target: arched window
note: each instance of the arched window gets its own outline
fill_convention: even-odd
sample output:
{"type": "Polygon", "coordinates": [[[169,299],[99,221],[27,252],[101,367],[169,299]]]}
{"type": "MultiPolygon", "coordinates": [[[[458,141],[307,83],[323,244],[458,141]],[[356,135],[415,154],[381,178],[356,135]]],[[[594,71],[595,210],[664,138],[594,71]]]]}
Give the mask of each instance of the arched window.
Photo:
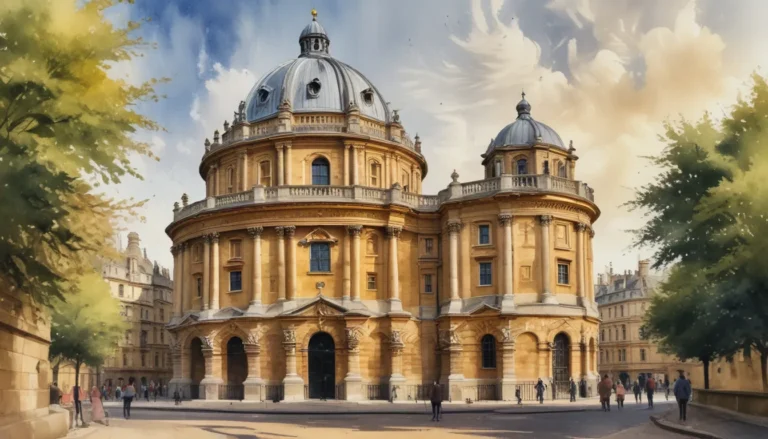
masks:
{"type": "Polygon", "coordinates": [[[120,284],[119,287],[119,297],[124,297],[124,285],[120,284]]]}
{"type": "Polygon", "coordinates": [[[550,174],[549,161],[547,160],[546,159],[543,163],[543,172],[545,175],[549,175],[550,174]]]}
{"type": "Polygon", "coordinates": [[[330,185],[330,167],[329,163],[327,159],[321,157],[316,159],[312,163],[312,185],[330,185]]]}
{"type": "Polygon", "coordinates": [[[566,165],[562,162],[558,162],[557,169],[557,176],[563,178],[567,178],[567,174],[566,165]]]}
{"type": "Polygon", "coordinates": [[[498,158],[494,163],[494,171],[493,177],[497,177],[501,175],[503,170],[502,167],[502,161],[498,158]]]}
{"type": "Polygon", "coordinates": [[[528,172],[527,159],[523,158],[522,158],[516,161],[517,173],[519,175],[524,175],[528,174],[528,172]]]}
{"type": "Polygon", "coordinates": [[[405,172],[403,172],[402,175],[402,180],[403,192],[409,192],[409,186],[410,180],[408,174],[405,172]]]}
{"type": "Polygon", "coordinates": [[[379,187],[381,165],[377,162],[371,162],[370,167],[370,186],[375,187],[379,187]]]}
{"type": "Polygon", "coordinates": [[[263,161],[259,163],[260,175],[260,185],[267,187],[271,186],[271,165],[270,161],[263,161]]]}
{"type": "Polygon", "coordinates": [[[646,353],[645,349],[640,349],[640,355],[641,361],[646,361],[646,353]]]}
{"type": "Polygon", "coordinates": [[[234,183],[235,177],[234,168],[230,166],[231,167],[227,168],[226,174],[227,182],[227,193],[232,193],[234,189],[234,183]]]}
{"type": "Polygon", "coordinates": [[[496,350],[495,339],[493,335],[487,334],[481,339],[482,359],[482,368],[487,369],[492,369],[496,368],[496,350]]]}

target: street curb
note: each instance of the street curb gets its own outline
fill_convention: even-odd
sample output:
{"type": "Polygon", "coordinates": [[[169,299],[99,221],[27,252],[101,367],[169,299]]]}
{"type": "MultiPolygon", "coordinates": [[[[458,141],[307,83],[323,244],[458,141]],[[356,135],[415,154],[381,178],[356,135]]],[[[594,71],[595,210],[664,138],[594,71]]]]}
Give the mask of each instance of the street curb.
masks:
{"type": "Polygon", "coordinates": [[[651,414],[650,419],[657,427],[678,434],[691,436],[703,439],[726,439],[719,436],[706,432],[698,430],[685,428],[662,419],[651,414]]]}
{"type": "MultiPolygon", "coordinates": [[[[131,411],[158,411],[175,412],[220,413],[248,414],[273,415],[294,415],[332,416],[339,415],[343,416],[358,415],[428,415],[432,412],[400,411],[312,411],[280,411],[258,410],[235,410],[197,407],[189,408],[153,407],[131,407],[131,411]]],[[[453,410],[445,410],[440,413],[449,414],[493,414],[518,415],[548,414],[557,413],[570,413],[590,411],[597,411],[597,408],[589,408],[554,410],[522,410],[518,411],[510,409],[483,408],[485,409],[453,410]]],[[[113,407],[106,407],[118,410],[121,408],[113,407]]]]}

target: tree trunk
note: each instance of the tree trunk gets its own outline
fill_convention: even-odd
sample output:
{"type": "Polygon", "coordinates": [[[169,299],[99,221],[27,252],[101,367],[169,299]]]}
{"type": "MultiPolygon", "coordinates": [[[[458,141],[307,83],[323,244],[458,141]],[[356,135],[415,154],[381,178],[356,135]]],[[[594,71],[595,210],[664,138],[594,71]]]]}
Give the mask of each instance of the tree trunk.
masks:
{"type": "Polygon", "coordinates": [[[52,368],[52,377],[53,377],[52,381],[54,382],[58,382],[59,369],[60,367],[61,360],[59,359],[54,365],[52,368]]]}
{"type": "Polygon", "coordinates": [[[768,392],[768,370],[767,372],[768,364],[768,350],[761,352],[760,360],[762,384],[763,392],[768,392]]]}
{"type": "MultiPolygon", "coordinates": [[[[75,385],[76,389],[75,390],[79,391],[79,374],[81,363],[79,360],[75,362],[75,385]]],[[[78,398],[79,400],[79,395],[78,398]]]]}
{"type": "Polygon", "coordinates": [[[708,358],[702,360],[703,364],[704,380],[704,389],[709,389],[709,369],[710,361],[708,358]]]}

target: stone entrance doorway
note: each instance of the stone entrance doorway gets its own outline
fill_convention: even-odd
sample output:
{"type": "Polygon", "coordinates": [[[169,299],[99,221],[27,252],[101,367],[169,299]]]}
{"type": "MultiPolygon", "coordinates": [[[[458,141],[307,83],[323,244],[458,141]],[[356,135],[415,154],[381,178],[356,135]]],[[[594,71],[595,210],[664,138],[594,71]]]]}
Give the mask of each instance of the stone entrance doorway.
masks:
{"type": "Polygon", "coordinates": [[[553,385],[553,394],[554,398],[569,398],[570,361],[569,355],[570,351],[570,344],[567,335],[560,333],[554,337],[554,346],[552,354],[553,385]]]}
{"type": "Polygon", "coordinates": [[[309,384],[309,399],[333,399],[335,396],[335,345],[332,337],[328,333],[320,332],[311,337],[308,348],[309,384]]]}

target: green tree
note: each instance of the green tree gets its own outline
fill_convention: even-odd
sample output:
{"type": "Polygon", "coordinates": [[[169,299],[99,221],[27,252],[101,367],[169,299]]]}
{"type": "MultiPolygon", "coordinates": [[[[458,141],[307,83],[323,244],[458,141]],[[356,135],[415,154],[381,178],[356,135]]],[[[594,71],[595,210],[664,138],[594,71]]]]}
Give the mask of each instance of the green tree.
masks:
{"type": "Polygon", "coordinates": [[[94,257],[108,255],[113,250],[109,244],[114,225],[124,216],[134,216],[134,210],[140,203],[117,201],[96,193],[98,185],[118,182],[125,174],[141,178],[129,162],[133,155],[153,157],[148,146],[134,137],[136,130],[157,130],[156,124],[135,110],[142,101],[159,99],[153,88],[157,80],[135,86],[109,75],[109,69],[117,63],[130,61],[146,43],[130,35],[140,24],[131,22],[125,28],[117,28],[104,17],[104,11],[117,2],[112,0],[93,0],[82,3],[76,0],[5,0],[0,11],[0,170],[0,205],[4,206],[0,220],[0,275],[17,294],[28,294],[39,303],[50,304],[52,299],[61,299],[77,282],[70,281],[94,272],[94,257]]]}
{"type": "Polygon", "coordinates": [[[93,367],[101,366],[107,357],[111,355],[127,327],[120,314],[119,301],[104,292],[108,287],[107,283],[99,274],[93,273],[80,278],[70,287],[75,293],[67,295],[66,300],[52,299],[51,342],[49,357],[53,363],[63,359],[70,360],[75,366],[75,386],[79,385],[80,367],[84,364],[93,367]]]}

